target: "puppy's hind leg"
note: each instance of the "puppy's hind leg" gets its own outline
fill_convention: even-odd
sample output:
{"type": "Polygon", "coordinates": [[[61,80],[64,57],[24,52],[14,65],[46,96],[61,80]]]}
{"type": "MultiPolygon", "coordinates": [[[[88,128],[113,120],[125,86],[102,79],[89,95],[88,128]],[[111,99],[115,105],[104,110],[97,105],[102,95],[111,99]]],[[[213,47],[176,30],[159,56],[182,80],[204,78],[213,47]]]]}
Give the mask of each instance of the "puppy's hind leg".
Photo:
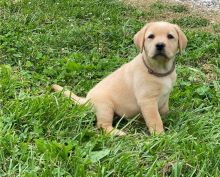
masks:
{"type": "Polygon", "coordinates": [[[101,103],[103,104],[95,104],[96,115],[97,119],[97,126],[98,128],[102,128],[106,133],[109,133],[116,136],[122,136],[126,135],[126,133],[120,130],[113,128],[112,124],[113,122],[114,110],[107,104],[101,103]]]}
{"type": "Polygon", "coordinates": [[[159,109],[160,114],[163,115],[167,115],[169,111],[169,100],[167,99],[163,106],[159,109]]]}

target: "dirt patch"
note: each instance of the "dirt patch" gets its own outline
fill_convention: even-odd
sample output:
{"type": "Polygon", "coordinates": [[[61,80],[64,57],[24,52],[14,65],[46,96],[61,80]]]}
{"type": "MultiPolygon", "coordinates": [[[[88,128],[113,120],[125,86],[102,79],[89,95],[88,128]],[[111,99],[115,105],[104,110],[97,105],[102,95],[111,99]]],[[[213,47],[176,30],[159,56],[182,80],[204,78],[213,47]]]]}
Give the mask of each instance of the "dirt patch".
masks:
{"type": "Polygon", "coordinates": [[[220,33],[220,11],[211,10],[206,8],[202,8],[198,6],[192,5],[194,4],[187,2],[189,1],[183,2],[177,2],[174,0],[167,0],[163,1],[159,0],[158,1],[150,0],[122,0],[123,2],[127,4],[138,8],[142,10],[147,12],[151,12],[155,11],[153,16],[150,21],[168,21],[172,22],[173,20],[177,20],[181,21],[182,19],[186,19],[190,17],[201,18],[208,20],[208,24],[203,26],[193,27],[192,26],[192,30],[203,31],[207,31],[216,33],[220,33]],[[184,8],[186,9],[184,12],[184,8]]]}
{"type": "Polygon", "coordinates": [[[220,9],[220,1],[218,0],[177,0],[175,1],[185,2],[183,3],[188,3],[194,6],[198,6],[202,8],[206,8],[208,10],[215,10],[219,11],[220,9]]]}

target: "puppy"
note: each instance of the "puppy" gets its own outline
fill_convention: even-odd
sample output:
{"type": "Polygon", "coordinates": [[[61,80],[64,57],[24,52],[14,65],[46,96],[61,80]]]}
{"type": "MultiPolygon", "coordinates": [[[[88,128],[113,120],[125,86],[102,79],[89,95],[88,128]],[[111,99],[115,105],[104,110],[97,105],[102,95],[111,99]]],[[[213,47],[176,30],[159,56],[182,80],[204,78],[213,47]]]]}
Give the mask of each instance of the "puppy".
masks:
{"type": "MultiPolygon", "coordinates": [[[[94,107],[97,119],[97,127],[103,129],[107,132],[116,135],[125,135],[125,132],[117,129],[114,129],[112,125],[114,113],[120,116],[131,117],[141,112],[142,114],[150,133],[154,133],[159,134],[164,132],[163,124],[160,115],[168,114],[168,107],[169,95],[176,80],[175,61],[175,56],[178,51],[181,53],[185,48],[187,44],[187,38],[177,25],[171,24],[167,22],[153,22],[147,24],[139,31],[134,35],[134,42],[141,52],[130,62],[121,66],[121,67],[105,78],[89,91],[86,98],[79,97],[69,91],[64,91],[64,95],[73,99],[76,103],[83,104],[89,101],[94,107]]],[[[64,89],[60,86],[56,85],[52,86],[55,91],[60,91],[64,89]]]]}

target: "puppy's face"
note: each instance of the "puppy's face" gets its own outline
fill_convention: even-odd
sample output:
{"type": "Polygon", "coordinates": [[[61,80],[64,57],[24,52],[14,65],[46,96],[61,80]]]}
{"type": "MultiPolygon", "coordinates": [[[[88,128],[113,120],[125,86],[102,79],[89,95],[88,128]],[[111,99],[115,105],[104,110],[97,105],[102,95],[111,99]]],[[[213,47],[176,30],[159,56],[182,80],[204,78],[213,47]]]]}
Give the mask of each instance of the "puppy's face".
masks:
{"type": "Polygon", "coordinates": [[[165,22],[153,22],[155,23],[150,23],[146,25],[135,35],[134,40],[135,44],[143,51],[143,49],[148,58],[155,59],[169,59],[174,58],[179,48],[180,52],[182,52],[186,46],[187,40],[185,35],[184,34],[177,25],[172,24],[165,22]]]}
{"type": "Polygon", "coordinates": [[[177,51],[178,47],[178,36],[177,32],[173,26],[165,23],[155,23],[151,25],[150,25],[146,32],[144,36],[144,42],[143,46],[145,51],[149,58],[157,59],[161,59],[165,58],[166,59],[173,58],[175,55],[177,51]]]}

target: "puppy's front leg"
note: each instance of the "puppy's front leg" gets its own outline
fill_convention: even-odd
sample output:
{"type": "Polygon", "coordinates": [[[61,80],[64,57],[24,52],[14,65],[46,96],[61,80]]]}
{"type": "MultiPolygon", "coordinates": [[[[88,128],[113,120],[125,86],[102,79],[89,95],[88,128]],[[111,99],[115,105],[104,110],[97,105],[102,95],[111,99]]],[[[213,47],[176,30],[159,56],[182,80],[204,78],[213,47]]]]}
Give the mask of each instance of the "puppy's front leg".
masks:
{"type": "Polygon", "coordinates": [[[156,99],[148,99],[150,100],[146,100],[140,103],[140,106],[142,113],[143,116],[147,126],[151,134],[155,133],[158,134],[163,133],[164,131],[163,125],[158,109],[158,104],[156,99]]]}

